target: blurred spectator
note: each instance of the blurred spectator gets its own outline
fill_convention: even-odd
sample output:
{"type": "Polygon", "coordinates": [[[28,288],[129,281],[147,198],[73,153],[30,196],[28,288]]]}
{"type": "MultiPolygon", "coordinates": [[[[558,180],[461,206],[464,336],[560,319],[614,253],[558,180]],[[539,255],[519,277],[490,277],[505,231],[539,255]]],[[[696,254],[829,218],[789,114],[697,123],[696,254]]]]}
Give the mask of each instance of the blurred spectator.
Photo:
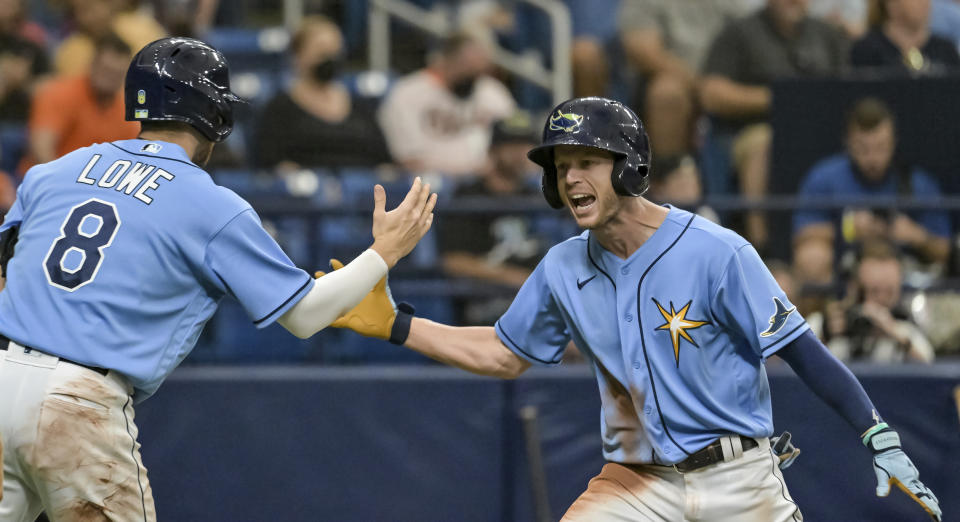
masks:
{"type": "Polygon", "coordinates": [[[139,8],[139,1],[121,0],[70,0],[76,30],[60,44],[56,51],[54,59],[54,71],[62,75],[83,74],[88,72],[93,59],[96,42],[111,32],[119,36],[135,53],[147,44],[166,35],[162,26],[153,18],[139,8]]]}
{"type": "Polygon", "coordinates": [[[829,304],[835,304],[836,291],[832,288],[805,287],[797,277],[794,267],[790,264],[780,259],[764,259],[765,263],[772,276],[791,302],[797,307],[797,311],[802,315],[813,333],[820,339],[824,339],[825,323],[828,315],[825,311],[829,304]]]}
{"type": "Polygon", "coordinates": [[[719,223],[719,217],[713,209],[705,205],[701,205],[703,196],[699,170],[693,157],[689,155],[661,157],[654,156],[649,197],[652,201],[663,204],[668,203],[700,215],[711,221],[719,223]]]}
{"type": "Polygon", "coordinates": [[[12,205],[16,197],[16,188],[14,184],[13,179],[10,174],[3,170],[0,170],[0,223],[3,217],[12,205]]]}
{"type": "MultiPolygon", "coordinates": [[[[833,269],[839,259],[865,241],[881,239],[893,241],[920,262],[942,265],[948,258],[951,227],[949,214],[943,211],[929,210],[904,213],[882,209],[869,209],[861,206],[842,210],[798,210],[794,216],[794,235],[795,261],[799,275],[804,281],[825,284],[834,280],[833,269]]],[[[799,190],[799,198],[819,202],[872,197],[937,198],[941,193],[935,180],[921,169],[904,166],[895,162],[896,143],[893,116],[881,100],[866,98],[858,102],[848,115],[846,133],[846,153],[829,157],[816,164],[806,176],[799,190]]]]}
{"type": "Polygon", "coordinates": [[[693,142],[693,130],[697,112],[695,93],[697,74],[712,40],[727,23],[748,13],[757,0],[733,0],[705,2],[701,0],[624,0],[618,19],[621,41],[629,61],[644,77],[644,95],[642,111],[655,155],[681,155],[691,150],[693,142]]]}
{"type": "MultiPolygon", "coordinates": [[[[712,116],[711,142],[704,154],[704,172],[708,193],[725,193],[729,191],[731,169],[737,175],[740,193],[748,197],[761,199],[767,192],[768,157],[772,131],[766,123],[771,106],[770,84],[775,80],[785,78],[828,76],[838,74],[844,67],[848,53],[847,41],[843,34],[831,25],[807,15],[808,0],[767,0],[766,7],[747,17],[728,24],[714,41],[705,62],[700,90],[700,99],[705,110],[712,116]]],[[[766,243],[767,233],[764,214],[750,211],[746,217],[744,233],[761,251],[766,243]]]]}
{"type": "Polygon", "coordinates": [[[20,171],[21,177],[31,165],[48,162],[76,149],[96,143],[135,138],[139,134],[140,123],[125,121],[123,91],[124,80],[132,55],[130,47],[116,35],[108,34],[97,42],[94,57],[89,73],[77,76],[57,77],[38,87],[33,97],[28,128],[29,134],[28,153],[21,163],[20,171]]]}
{"type": "Polygon", "coordinates": [[[47,43],[47,36],[45,31],[40,25],[26,19],[25,4],[23,0],[0,0],[0,38],[12,38],[29,41],[40,48],[44,48],[47,43]]]}
{"type": "Polygon", "coordinates": [[[866,30],[867,24],[868,0],[810,0],[810,15],[822,19],[841,29],[849,39],[856,39],[863,35],[866,30]]]}
{"type": "Polygon", "coordinates": [[[152,6],[156,19],[165,29],[170,36],[181,36],[198,38],[209,29],[216,14],[219,4],[219,0],[152,0],[152,6]]]}
{"type": "Polygon", "coordinates": [[[493,122],[508,116],[515,110],[515,103],[507,89],[502,83],[488,75],[491,68],[490,50],[473,36],[458,34],[445,39],[436,55],[431,58],[426,69],[411,74],[399,80],[385,99],[379,111],[378,118],[394,159],[413,172],[437,172],[453,176],[466,176],[478,173],[486,160],[493,122]]]}
{"type": "Polygon", "coordinates": [[[575,97],[594,96],[608,96],[610,73],[607,57],[608,42],[615,38],[617,29],[617,20],[611,15],[618,11],[622,2],[630,0],[592,0],[588,2],[580,0],[563,0],[570,12],[573,32],[571,46],[571,69],[573,84],[573,93],[575,97]]]}
{"type": "Polygon", "coordinates": [[[263,109],[254,141],[256,163],[261,166],[271,168],[370,166],[391,162],[384,138],[376,122],[375,105],[373,101],[360,98],[351,98],[351,94],[336,78],[342,65],[343,39],[339,28],[329,19],[319,16],[310,16],[305,19],[292,37],[291,48],[295,78],[288,92],[279,92],[263,109]]]}
{"type": "Polygon", "coordinates": [[[905,74],[918,75],[940,74],[960,68],[960,56],[954,43],[931,33],[929,25],[931,0],[874,0],[871,9],[871,30],[851,48],[851,63],[856,68],[869,68],[905,74]]]}
{"type": "Polygon", "coordinates": [[[903,270],[892,245],[884,242],[874,242],[865,245],[846,300],[833,308],[833,314],[828,323],[829,338],[826,344],[837,358],[845,361],[863,359],[875,362],[892,362],[915,361],[930,363],[934,358],[933,347],[922,331],[910,319],[900,302],[903,279],[903,270]]]}
{"type": "Polygon", "coordinates": [[[0,36],[0,122],[10,122],[25,123],[27,118],[31,91],[38,76],[46,72],[48,66],[44,50],[33,42],[14,36],[0,36]]]}
{"type": "MultiPolygon", "coordinates": [[[[507,215],[492,212],[488,214],[451,214],[443,216],[439,224],[439,238],[444,270],[447,275],[471,278],[515,289],[521,286],[551,243],[540,238],[534,232],[533,215],[507,215]]],[[[449,206],[453,207],[464,198],[487,198],[494,200],[515,197],[539,196],[539,169],[526,158],[526,152],[538,143],[529,115],[521,112],[495,125],[488,157],[480,179],[458,187],[449,206]]],[[[464,299],[457,302],[460,324],[485,325],[491,324],[510,306],[512,292],[502,297],[464,299]]]]}
{"type": "Polygon", "coordinates": [[[930,30],[933,34],[949,40],[960,50],[960,0],[934,0],[931,7],[930,26],[930,30]]]}

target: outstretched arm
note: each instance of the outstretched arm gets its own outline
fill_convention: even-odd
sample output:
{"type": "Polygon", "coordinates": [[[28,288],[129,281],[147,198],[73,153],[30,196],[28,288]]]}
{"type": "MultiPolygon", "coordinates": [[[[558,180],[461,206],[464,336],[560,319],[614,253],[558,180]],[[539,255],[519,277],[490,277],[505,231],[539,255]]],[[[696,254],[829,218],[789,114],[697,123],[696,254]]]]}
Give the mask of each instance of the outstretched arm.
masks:
{"type": "Polygon", "coordinates": [[[507,379],[516,378],[529,367],[530,363],[522,359],[506,347],[500,340],[493,327],[455,327],[420,318],[413,318],[410,327],[410,332],[404,346],[442,363],[460,368],[473,373],[507,379]]]}
{"type": "MultiPolygon", "coordinates": [[[[394,302],[385,275],[358,304],[331,323],[334,327],[350,329],[361,335],[377,338],[407,347],[439,362],[466,370],[472,373],[508,379],[516,378],[531,365],[515,354],[502,343],[492,327],[455,327],[412,316],[414,309],[404,302],[398,305],[394,302]]],[[[352,266],[344,267],[338,260],[331,260],[332,273],[316,272],[317,285],[329,278],[337,276],[352,266]]]]}
{"type": "Polygon", "coordinates": [[[341,315],[357,305],[387,272],[388,266],[379,254],[372,249],[368,249],[342,269],[323,278],[315,279],[311,290],[295,305],[276,321],[298,338],[305,339],[331,324],[341,315]]]}
{"type": "Polygon", "coordinates": [[[785,360],[810,389],[843,417],[861,435],[878,422],[874,417],[876,409],[860,383],[845,365],[830,354],[829,350],[808,330],[775,354],[785,360]]]}
{"type": "Polygon", "coordinates": [[[381,184],[374,187],[373,237],[374,241],[372,246],[341,270],[325,278],[314,280],[312,289],[283,315],[277,320],[282,326],[299,338],[307,338],[333,323],[337,318],[357,305],[400,259],[410,252],[431,227],[437,196],[430,193],[430,184],[424,184],[418,176],[403,201],[395,210],[385,211],[386,195],[381,184]]]}

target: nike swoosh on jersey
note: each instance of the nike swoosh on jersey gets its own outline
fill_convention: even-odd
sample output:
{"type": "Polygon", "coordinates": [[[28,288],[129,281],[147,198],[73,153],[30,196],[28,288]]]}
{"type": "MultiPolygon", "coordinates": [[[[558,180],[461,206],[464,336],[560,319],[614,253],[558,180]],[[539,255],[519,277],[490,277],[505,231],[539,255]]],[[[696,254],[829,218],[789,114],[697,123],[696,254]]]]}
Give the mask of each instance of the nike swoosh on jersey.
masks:
{"type": "Polygon", "coordinates": [[[578,290],[582,290],[583,287],[597,276],[595,273],[593,276],[581,282],[578,277],[577,283],[578,289],[578,290]]]}

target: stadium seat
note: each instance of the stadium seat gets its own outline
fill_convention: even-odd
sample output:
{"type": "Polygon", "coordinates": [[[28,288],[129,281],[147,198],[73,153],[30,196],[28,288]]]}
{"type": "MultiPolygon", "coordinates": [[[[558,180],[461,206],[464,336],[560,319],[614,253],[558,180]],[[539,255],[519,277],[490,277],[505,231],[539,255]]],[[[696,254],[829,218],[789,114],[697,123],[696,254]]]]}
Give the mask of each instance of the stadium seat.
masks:
{"type": "Polygon", "coordinates": [[[355,72],[349,72],[340,76],[338,80],[344,84],[353,97],[364,98],[378,100],[382,99],[394,84],[397,78],[395,74],[376,71],[357,71],[355,72]]]}
{"type": "Polygon", "coordinates": [[[262,69],[279,71],[286,67],[286,52],[289,45],[290,35],[286,29],[281,27],[274,27],[263,29],[252,29],[228,27],[217,27],[209,30],[203,37],[206,42],[223,52],[229,61],[235,68],[244,69],[262,69]]]}

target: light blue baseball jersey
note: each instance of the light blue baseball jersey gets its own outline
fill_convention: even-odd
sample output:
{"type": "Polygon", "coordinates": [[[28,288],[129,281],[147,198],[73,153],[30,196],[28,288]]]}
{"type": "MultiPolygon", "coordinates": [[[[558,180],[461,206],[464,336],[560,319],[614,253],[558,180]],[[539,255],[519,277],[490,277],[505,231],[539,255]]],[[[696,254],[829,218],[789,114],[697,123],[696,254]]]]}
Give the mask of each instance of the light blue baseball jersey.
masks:
{"type": "Polygon", "coordinates": [[[773,434],[769,388],[763,361],[809,328],[784,295],[752,246],[739,235],[691,213],[671,207],[665,221],[640,248],[625,261],[603,248],[587,231],[552,248],[524,284],[507,312],[496,322],[496,332],[505,345],[525,360],[542,365],[558,364],[571,338],[591,362],[601,391],[601,426],[604,457],[611,462],[673,464],[727,433],[764,438],[773,434]]]}
{"type": "Polygon", "coordinates": [[[312,277],[295,266],[263,228],[251,205],[229,190],[216,185],[208,174],[192,162],[179,145],[135,139],[85,147],[28,171],[0,230],[19,225],[19,241],[8,265],[6,287],[0,294],[0,333],[15,341],[73,361],[115,370],[125,375],[135,388],[137,402],[153,393],[163,380],[191,351],[203,327],[225,295],[235,296],[258,328],[271,324],[309,291],[312,277]]]}

